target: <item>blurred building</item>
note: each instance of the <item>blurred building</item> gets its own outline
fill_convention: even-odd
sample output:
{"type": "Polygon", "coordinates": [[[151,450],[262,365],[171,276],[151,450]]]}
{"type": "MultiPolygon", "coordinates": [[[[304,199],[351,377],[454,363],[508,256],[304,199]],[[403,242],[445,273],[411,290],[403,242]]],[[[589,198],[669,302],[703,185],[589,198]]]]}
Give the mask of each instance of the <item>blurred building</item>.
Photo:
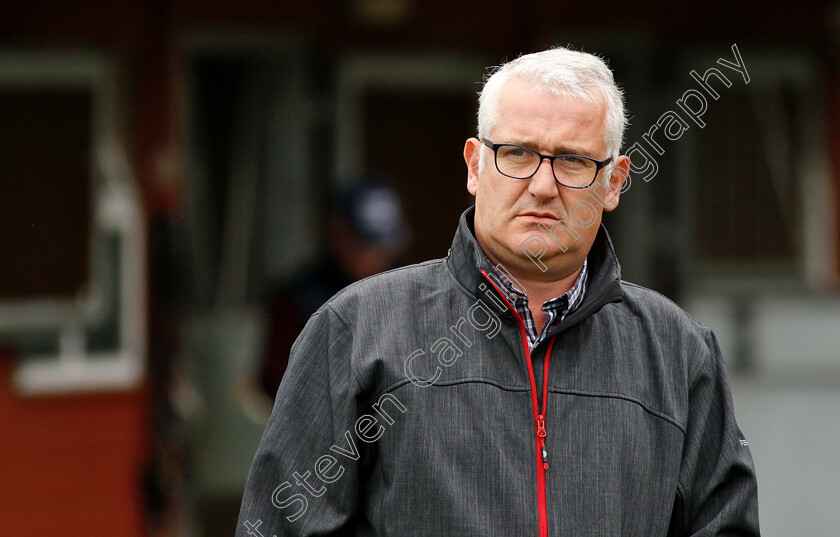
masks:
{"type": "Polygon", "coordinates": [[[232,535],[244,481],[268,410],[251,385],[265,334],[264,304],[268,287],[313,259],[324,201],[345,177],[369,171],[391,179],[404,200],[413,236],[406,263],[445,256],[460,213],[470,203],[461,148],[475,130],[476,95],[486,66],[559,42],[605,55],[624,89],[631,120],[625,146],[646,163],[631,178],[618,210],[606,218],[626,278],[666,294],[715,330],[728,361],[739,422],[751,443],[758,473],[764,535],[836,536],[833,512],[840,497],[840,285],[840,2],[745,2],[736,5],[642,1],[617,5],[601,1],[572,6],[550,1],[447,2],[431,0],[87,2],[37,0],[4,6],[0,29],[0,439],[0,535],[232,535]]]}

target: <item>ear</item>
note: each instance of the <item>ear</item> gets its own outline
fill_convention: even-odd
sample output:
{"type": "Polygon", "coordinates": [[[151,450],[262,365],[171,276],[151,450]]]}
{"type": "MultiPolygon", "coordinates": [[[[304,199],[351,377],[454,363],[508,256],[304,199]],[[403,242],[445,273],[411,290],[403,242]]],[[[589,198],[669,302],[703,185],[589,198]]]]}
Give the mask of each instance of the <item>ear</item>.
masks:
{"type": "Polygon", "coordinates": [[[464,151],[464,159],[468,169],[467,184],[467,190],[474,196],[476,195],[478,188],[479,172],[478,174],[481,151],[481,143],[478,139],[473,137],[466,140],[464,151]]]}
{"type": "Polygon", "coordinates": [[[617,157],[615,164],[605,171],[605,177],[603,182],[605,189],[603,200],[605,201],[604,208],[605,211],[612,211],[618,206],[620,194],[625,181],[629,181],[630,165],[630,160],[625,154],[617,157]]]}

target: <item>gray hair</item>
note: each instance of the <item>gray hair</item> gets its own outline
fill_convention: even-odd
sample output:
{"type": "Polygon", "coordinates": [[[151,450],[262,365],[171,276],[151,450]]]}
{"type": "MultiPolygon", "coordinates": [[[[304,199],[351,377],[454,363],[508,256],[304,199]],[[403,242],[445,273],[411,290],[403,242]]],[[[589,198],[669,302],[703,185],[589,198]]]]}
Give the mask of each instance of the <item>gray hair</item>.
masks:
{"type": "Polygon", "coordinates": [[[622,91],[615,83],[612,72],[603,60],[598,56],[561,47],[555,47],[544,51],[521,56],[492,70],[484,85],[479,97],[478,124],[478,138],[486,137],[499,116],[498,105],[502,88],[511,79],[522,80],[538,91],[562,96],[579,98],[592,102],[602,102],[606,105],[605,126],[605,143],[609,157],[616,158],[619,154],[627,121],[622,91]]]}

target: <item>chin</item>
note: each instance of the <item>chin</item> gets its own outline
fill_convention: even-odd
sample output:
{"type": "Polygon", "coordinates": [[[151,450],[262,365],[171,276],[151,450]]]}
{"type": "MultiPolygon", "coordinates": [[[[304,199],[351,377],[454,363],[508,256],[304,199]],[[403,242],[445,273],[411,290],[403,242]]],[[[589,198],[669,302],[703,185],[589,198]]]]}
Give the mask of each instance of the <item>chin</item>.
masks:
{"type": "Polygon", "coordinates": [[[579,240],[575,238],[567,232],[563,232],[553,235],[547,231],[534,226],[516,235],[510,242],[515,242],[514,248],[520,251],[519,244],[526,248],[529,244],[533,244],[532,250],[539,250],[538,246],[544,243],[546,250],[544,255],[555,255],[565,253],[560,246],[561,244],[568,248],[566,252],[575,249],[579,240]]]}

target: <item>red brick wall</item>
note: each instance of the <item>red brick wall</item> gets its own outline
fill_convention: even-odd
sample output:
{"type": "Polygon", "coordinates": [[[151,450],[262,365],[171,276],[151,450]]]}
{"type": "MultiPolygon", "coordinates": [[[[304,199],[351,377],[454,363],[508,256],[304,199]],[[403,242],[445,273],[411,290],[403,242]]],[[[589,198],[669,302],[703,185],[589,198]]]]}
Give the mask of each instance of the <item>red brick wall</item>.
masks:
{"type": "Polygon", "coordinates": [[[145,401],[141,392],[110,393],[64,396],[20,397],[13,392],[10,375],[15,365],[9,356],[0,354],[0,474],[0,536],[79,537],[138,537],[146,535],[142,515],[141,470],[148,443],[145,422],[145,401]]]}

